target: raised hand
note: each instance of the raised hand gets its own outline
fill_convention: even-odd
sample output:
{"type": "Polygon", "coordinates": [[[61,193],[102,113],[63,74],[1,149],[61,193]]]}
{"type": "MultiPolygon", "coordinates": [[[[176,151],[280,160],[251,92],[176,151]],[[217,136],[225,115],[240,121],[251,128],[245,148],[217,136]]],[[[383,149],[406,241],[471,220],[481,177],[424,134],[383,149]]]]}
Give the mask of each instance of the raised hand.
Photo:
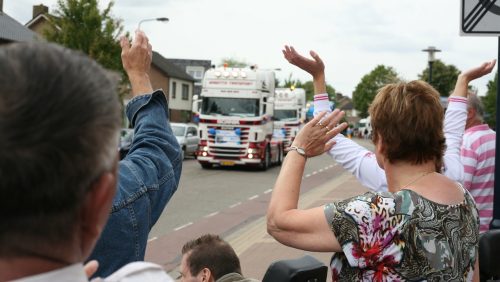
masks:
{"type": "Polygon", "coordinates": [[[493,61],[486,62],[479,66],[468,70],[461,73],[460,76],[462,76],[469,82],[473,80],[481,77],[485,75],[490,73],[493,69],[496,63],[496,60],[491,60],[493,61]]]}
{"type": "Polygon", "coordinates": [[[496,60],[491,60],[493,61],[486,62],[477,67],[468,70],[463,72],[458,76],[453,93],[449,96],[467,97],[468,91],[468,86],[469,82],[490,73],[496,64],[496,60]]]}
{"type": "Polygon", "coordinates": [[[136,96],[153,92],[149,77],[149,73],[152,59],[152,47],[148,40],[147,36],[143,32],[138,30],[135,34],[135,37],[131,45],[126,37],[122,37],[120,43],[122,49],[121,56],[123,66],[129,78],[132,88],[132,94],[136,96]]]}
{"type": "Polygon", "coordinates": [[[322,154],[327,151],[329,151],[333,146],[335,142],[330,140],[347,127],[347,123],[338,124],[344,115],[344,112],[337,109],[327,116],[326,117],[326,112],[322,112],[304,126],[299,132],[294,140],[293,145],[304,149],[308,157],[313,157],[322,154]]]}
{"type": "Polygon", "coordinates": [[[285,45],[283,52],[285,59],[287,59],[289,63],[293,64],[307,72],[311,74],[315,79],[315,77],[324,75],[324,69],[325,67],[323,62],[319,56],[314,51],[310,51],[310,54],[313,59],[306,58],[306,57],[300,54],[291,46],[285,45]]]}

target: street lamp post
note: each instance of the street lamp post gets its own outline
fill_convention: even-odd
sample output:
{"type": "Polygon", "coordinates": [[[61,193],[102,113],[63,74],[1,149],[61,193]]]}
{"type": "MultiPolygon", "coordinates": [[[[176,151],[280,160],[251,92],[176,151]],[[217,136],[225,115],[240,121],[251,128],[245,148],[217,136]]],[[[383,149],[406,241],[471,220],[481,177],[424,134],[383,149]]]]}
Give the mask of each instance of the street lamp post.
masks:
{"type": "Polygon", "coordinates": [[[169,20],[169,18],[164,17],[161,17],[157,18],[153,18],[140,20],[138,24],[138,30],[140,30],[141,26],[141,25],[143,22],[154,21],[168,22],[169,20]]]}
{"type": "Polygon", "coordinates": [[[433,63],[435,60],[435,53],[440,52],[442,51],[438,49],[433,46],[430,46],[426,49],[421,50],[428,53],[429,74],[429,84],[433,83],[432,82],[432,69],[433,63]]]}

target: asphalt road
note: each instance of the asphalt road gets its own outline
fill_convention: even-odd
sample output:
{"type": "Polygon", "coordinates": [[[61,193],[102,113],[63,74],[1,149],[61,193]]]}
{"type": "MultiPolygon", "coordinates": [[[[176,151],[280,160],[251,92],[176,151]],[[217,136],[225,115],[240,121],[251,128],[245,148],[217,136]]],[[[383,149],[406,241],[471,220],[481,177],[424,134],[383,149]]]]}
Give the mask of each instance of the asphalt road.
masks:
{"type": "MultiPolygon", "coordinates": [[[[228,208],[235,207],[262,195],[270,192],[279,173],[280,166],[274,166],[266,171],[260,171],[243,168],[229,167],[210,169],[203,169],[196,160],[191,158],[184,160],[182,173],[179,187],[150,233],[150,238],[158,238],[188,226],[228,208]]],[[[335,164],[331,157],[325,154],[325,155],[309,159],[303,176],[310,176],[330,168],[335,164]]],[[[361,140],[366,146],[370,147],[368,142],[361,140]]]]}

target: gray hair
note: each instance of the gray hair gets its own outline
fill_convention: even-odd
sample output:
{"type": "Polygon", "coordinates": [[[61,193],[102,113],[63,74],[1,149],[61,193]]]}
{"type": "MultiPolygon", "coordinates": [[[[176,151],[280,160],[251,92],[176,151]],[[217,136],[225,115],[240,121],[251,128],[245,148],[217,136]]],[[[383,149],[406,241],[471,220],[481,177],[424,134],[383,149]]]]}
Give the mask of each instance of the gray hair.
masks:
{"type": "Polygon", "coordinates": [[[474,109],[476,112],[476,119],[482,122],[483,122],[484,112],[484,108],[483,104],[481,100],[477,95],[477,94],[471,91],[469,91],[468,96],[468,109],[474,109]]]}
{"type": "Polygon", "coordinates": [[[38,249],[38,245],[57,246],[73,239],[79,210],[89,187],[102,173],[115,168],[121,116],[121,107],[116,92],[116,86],[104,69],[84,55],[53,44],[36,43],[26,44],[20,43],[0,48],[0,214],[0,256],[15,256],[38,249]]]}

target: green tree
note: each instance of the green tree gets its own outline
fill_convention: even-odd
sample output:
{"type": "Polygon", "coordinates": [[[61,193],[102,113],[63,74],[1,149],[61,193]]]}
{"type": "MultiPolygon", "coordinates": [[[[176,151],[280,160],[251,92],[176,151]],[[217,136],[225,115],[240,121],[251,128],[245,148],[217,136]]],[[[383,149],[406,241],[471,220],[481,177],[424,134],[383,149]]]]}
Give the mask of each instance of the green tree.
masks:
{"type": "MultiPolygon", "coordinates": [[[[453,90],[457,79],[460,72],[454,65],[445,65],[441,60],[437,60],[433,62],[432,71],[432,82],[430,83],[440,94],[442,96],[448,97],[453,90]]],[[[429,82],[429,66],[417,77],[422,80],[429,82]]]]}
{"type": "Polygon", "coordinates": [[[97,0],[58,0],[56,9],[53,16],[49,15],[52,22],[55,28],[46,29],[44,34],[47,40],[58,43],[71,49],[79,50],[88,55],[107,69],[118,71],[122,74],[122,78],[126,79],[121,61],[121,48],[119,44],[119,38],[123,31],[122,21],[112,17],[111,12],[114,2],[110,1],[106,8],[100,12],[97,0]]]}
{"type": "Polygon", "coordinates": [[[356,87],[353,93],[353,103],[354,107],[360,114],[363,118],[368,116],[368,109],[376,94],[380,88],[389,83],[399,82],[399,79],[397,73],[392,67],[381,65],[379,65],[369,73],[363,76],[360,82],[356,87]]]}
{"type": "Polygon", "coordinates": [[[485,120],[491,128],[496,128],[496,106],[497,94],[498,88],[497,90],[498,80],[498,71],[495,76],[494,80],[490,80],[487,85],[487,92],[485,96],[482,100],[485,108],[485,120]]]}

